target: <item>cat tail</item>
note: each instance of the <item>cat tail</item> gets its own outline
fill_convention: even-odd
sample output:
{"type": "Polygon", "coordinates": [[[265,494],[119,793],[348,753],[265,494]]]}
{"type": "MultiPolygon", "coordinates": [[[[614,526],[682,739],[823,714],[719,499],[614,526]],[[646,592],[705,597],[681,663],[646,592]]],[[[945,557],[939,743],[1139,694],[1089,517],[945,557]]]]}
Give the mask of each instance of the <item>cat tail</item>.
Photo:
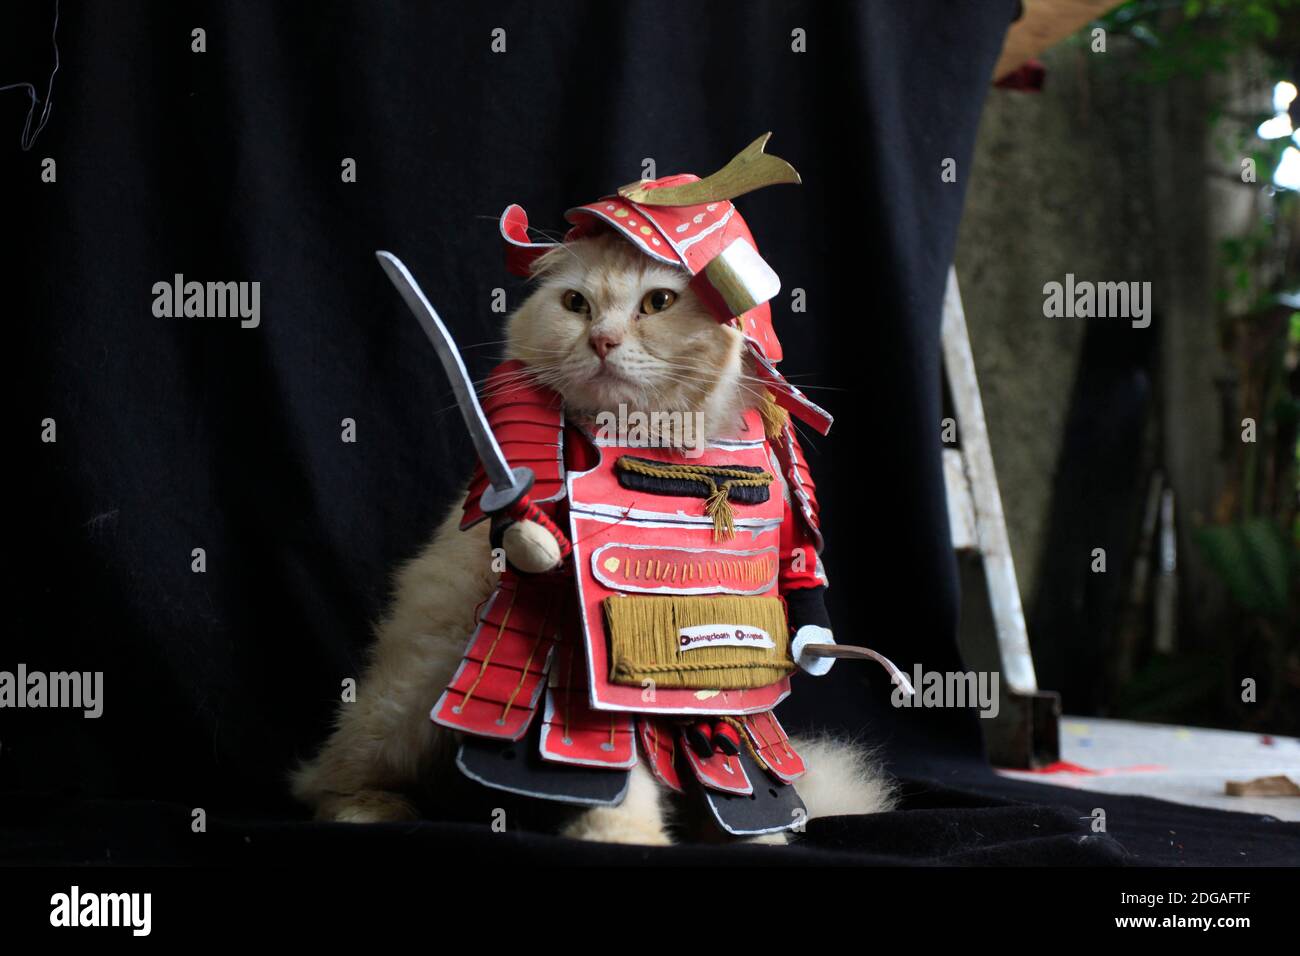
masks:
{"type": "Polygon", "coordinates": [[[795,782],[795,786],[808,811],[808,819],[842,815],[859,815],[886,812],[898,806],[898,788],[896,782],[887,774],[875,753],[857,742],[830,734],[819,734],[806,737],[792,737],[792,742],[808,768],[806,774],[795,782]]]}

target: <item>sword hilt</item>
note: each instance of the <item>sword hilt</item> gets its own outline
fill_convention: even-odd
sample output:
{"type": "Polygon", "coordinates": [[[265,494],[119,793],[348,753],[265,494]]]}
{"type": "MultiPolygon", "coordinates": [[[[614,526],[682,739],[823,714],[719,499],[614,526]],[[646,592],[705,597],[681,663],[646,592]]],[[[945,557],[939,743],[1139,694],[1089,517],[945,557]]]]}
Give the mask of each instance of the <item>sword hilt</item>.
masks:
{"type": "Polygon", "coordinates": [[[520,466],[511,470],[511,483],[507,486],[504,482],[499,486],[490,484],[480,495],[480,507],[488,514],[504,513],[516,521],[533,521],[547,530],[555,539],[561,550],[561,563],[572,553],[572,545],[560,528],[529,497],[528,492],[532,487],[535,476],[529,468],[520,466]]]}
{"type": "Polygon", "coordinates": [[[547,530],[555,539],[560,548],[561,554],[561,563],[569,558],[572,551],[571,543],[555,522],[525,493],[504,509],[506,514],[516,521],[533,521],[547,530]]]}

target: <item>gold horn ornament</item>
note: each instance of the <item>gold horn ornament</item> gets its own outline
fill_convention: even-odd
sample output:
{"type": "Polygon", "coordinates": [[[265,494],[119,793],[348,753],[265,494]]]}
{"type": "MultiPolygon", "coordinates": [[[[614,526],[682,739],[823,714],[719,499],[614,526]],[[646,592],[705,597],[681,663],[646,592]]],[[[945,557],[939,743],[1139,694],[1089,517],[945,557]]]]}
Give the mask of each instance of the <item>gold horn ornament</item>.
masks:
{"type": "Polygon", "coordinates": [[[772,133],[767,132],[756,139],[718,171],[701,180],[676,186],[647,189],[644,180],[621,187],[617,194],[632,202],[649,206],[684,206],[731,199],[765,186],[781,183],[801,184],[799,173],[787,162],[775,156],[764,153],[764,148],[772,133]]]}

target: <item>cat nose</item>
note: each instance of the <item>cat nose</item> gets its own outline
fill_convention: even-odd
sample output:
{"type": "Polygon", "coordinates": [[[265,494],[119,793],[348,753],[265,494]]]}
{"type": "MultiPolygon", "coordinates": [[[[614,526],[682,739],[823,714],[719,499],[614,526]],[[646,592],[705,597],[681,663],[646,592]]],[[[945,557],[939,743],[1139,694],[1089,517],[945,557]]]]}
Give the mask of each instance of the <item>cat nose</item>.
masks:
{"type": "Polygon", "coordinates": [[[600,333],[594,333],[589,336],[589,345],[603,362],[610,352],[621,344],[621,337],[605,332],[600,333]]]}

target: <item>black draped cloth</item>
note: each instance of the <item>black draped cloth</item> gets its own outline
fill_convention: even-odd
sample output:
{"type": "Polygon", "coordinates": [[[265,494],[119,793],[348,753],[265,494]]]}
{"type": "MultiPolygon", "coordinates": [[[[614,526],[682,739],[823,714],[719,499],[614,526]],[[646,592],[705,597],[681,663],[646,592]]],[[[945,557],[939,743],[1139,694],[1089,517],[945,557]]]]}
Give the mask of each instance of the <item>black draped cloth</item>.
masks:
{"type": "MultiPolygon", "coordinates": [[[[786,374],[839,417],[830,437],[807,441],[827,534],[830,609],[840,640],[874,646],[907,669],[961,670],[954,634],[958,600],[940,465],[939,313],[982,103],[1015,3],[1010,0],[833,3],[652,0],[526,3],[64,3],[50,121],[27,152],[19,148],[27,102],[20,89],[0,93],[8,403],[1,422],[15,477],[6,548],[6,628],[0,670],[103,671],[103,716],[30,709],[0,712],[0,859],[10,862],[310,862],[348,853],[428,858],[453,851],[481,861],[771,861],[751,847],[639,849],[578,844],[535,833],[495,839],[485,823],[434,821],[398,829],[316,824],[287,796],[286,771],[322,742],[344,678],[358,675],[396,563],[413,555],[454,499],[473,462],[445,375],[372,256],[381,247],[403,256],[447,319],[478,378],[498,360],[503,316],[491,308],[496,287],[516,306],[525,290],[505,273],[495,217],[518,201],[540,228],[561,229],[563,210],[654,171],[710,173],[763,131],[805,179],[739,200],[764,255],[808,307],[797,313],[785,292],[774,303],[786,374]],[[155,316],[155,283],[183,280],[260,282],[260,322],[155,316]],[[207,839],[191,840],[192,808],[208,813],[207,839]],[[345,418],[355,422],[355,442],[341,441],[345,418]]],[[[1050,863],[1264,863],[1295,859],[1298,827],[1271,820],[1000,780],[988,768],[974,711],[891,708],[885,674],[843,662],[824,680],[800,676],[780,714],[790,730],[843,730],[877,746],[906,789],[900,812],[814,821],[788,861],[1050,863]],[[1099,804],[1108,809],[1108,832],[1092,834],[1087,816],[1099,804]]],[[[0,43],[1,83],[30,80],[44,93],[54,4],[33,1],[11,10],[0,43]]]]}

